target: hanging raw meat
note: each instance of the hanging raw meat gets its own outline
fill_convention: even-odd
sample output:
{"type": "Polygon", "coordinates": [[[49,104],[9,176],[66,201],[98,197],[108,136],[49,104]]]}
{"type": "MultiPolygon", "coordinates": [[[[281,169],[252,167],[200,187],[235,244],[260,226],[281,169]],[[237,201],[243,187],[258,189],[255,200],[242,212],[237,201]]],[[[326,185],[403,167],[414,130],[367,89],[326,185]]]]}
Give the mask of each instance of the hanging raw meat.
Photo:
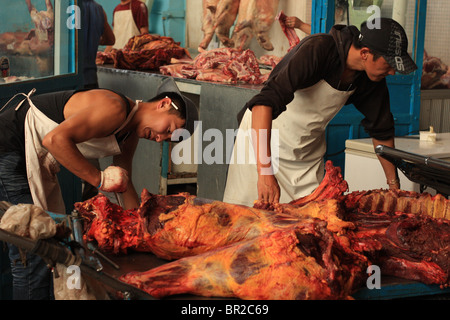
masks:
{"type": "Polygon", "coordinates": [[[235,48],[242,50],[248,48],[254,35],[258,42],[263,49],[270,51],[274,49],[269,37],[268,33],[275,19],[278,8],[279,0],[241,0],[239,8],[238,20],[234,29],[232,38],[235,43],[235,48]]]}
{"type": "Polygon", "coordinates": [[[335,240],[335,236],[327,230],[323,221],[313,220],[295,228],[281,231],[276,231],[262,235],[254,239],[237,243],[195,256],[181,259],[144,272],[135,272],[124,275],[120,279],[141,289],[157,298],[184,293],[212,297],[235,297],[243,299],[269,299],[273,300],[316,299],[347,299],[354,289],[359,287],[367,266],[367,259],[363,256],[350,251],[335,240]]]}
{"type": "Polygon", "coordinates": [[[219,0],[202,0],[202,13],[203,15],[202,20],[202,24],[203,38],[199,45],[198,50],[199,52],[203,52],[207,48],[213,37],[215,32],[214,27],[215,29],[215,14],[217,6],[219,0]]]}
{"type": "Polygon", "coordinates": [[[215,30],[216,34],[223,45],[227,47],[234,47],[234,42],[230,38],[230,29],[233,25],[237,17],[239,8],[240,0],[220,0],[217,7],[215,18],[215,30]]]}
{"type": "Polygon", "coordinates": [[[290,47],[288,50],[289,51],[300,42],[300,40],[296,33],[294,28],[286,26],[286,20],[287,16],[282,12],[284,11],[280,11],[276,18],[279,22],[282,29],[288,40],[290,47]]]}
{"type": "Polygon", "coordinates": [[[234,43],[230,38],[230,29],[233,25],[237,16],[239,7],[240,0],[202,0],[202,6],[203,12],[202,29],[204,36],[198,47],[198,51],[202,52],[206,50],[215,33],[220,41],[225,47],[233,47],[234,43]]]}

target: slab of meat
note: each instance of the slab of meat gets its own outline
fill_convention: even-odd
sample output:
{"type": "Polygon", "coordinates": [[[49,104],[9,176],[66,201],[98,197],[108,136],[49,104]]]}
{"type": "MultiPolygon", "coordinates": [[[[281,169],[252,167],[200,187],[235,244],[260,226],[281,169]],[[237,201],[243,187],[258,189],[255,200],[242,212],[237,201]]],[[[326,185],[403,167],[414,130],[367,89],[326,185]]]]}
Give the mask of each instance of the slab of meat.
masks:
{"type": "Polygon", "coordinates": [[[274,21],[275,16],[278,9],[279,0],[259,0],[255,1],[256,7],[256,11],[254,17],[253,27],[253,31],[255,35],[258,42],[263,49],[270,51],[274,49],[273,45],[270,40],[268,33],[274,21]]]}
{"type": "Polygon", "coordinates": [[[295,215],[287,214],[283,212],[273,212],[237,205],[229,204],[219,201],[215,201],[210,204],[194,205],[190,203],[181,206],[176,210],[164,215],[159,216],[159,221],[165,221],[163,225],[152,234],[149,244],[154,254],[161,258],[171,260],[203,253],[220,247],[266,234],[275,230],[289,228],[294,225],[301,224],[306,220],[314,218],[320,209],[322,213],[321,217],[327,222],[330,229],[343,231],[344,228],[353,228],[353,223],[344,222],[337,217],[339,210],[335,202],[313,203],[296,209],[295,215]]]}
{"type": "MultiPolygon", "coordinates": [[[[358,191],[342,195],[347,189],[347,184],[342,178],[339,170],[333,167],[330,161],[326,165],[327,173],[318,188],[310,195],[287,204],[278,204],[256,203],[255,206],[266,208],[287,214],[295,215],[295,207],[300,207],[306,203],[309,207],[313,203],[317,203],[317,199],[328,202],[334,199],[341,204],[341,210],[338,215],[339,219],[333,222],[331,217],[327,219],[333,223],[327,227],[335,232],[344,232],[352,244],[352,249],[366,255],[371,263],[380,266],[382,273],[430,284],[439,284],[445,286],[450,285],[450,255],[448,254],[450,246],[450,201],[441,195],[431,196],[430,194],[399,190],[379,190],[358,191]],[[352,222],[353,227],[344,225],[352,222]]],[[[323,219],[321,210],[317,210],[315,217],[323,219]]]]}
{"type": "Polygon", "coordinates": [[[290,47],[288,51],[290,50],[300,42],[300,40],[296,33],[294,28],[286,26],[286,20],[287,16],[282,12],[284,11],[280,11],[276,18],[279,22],[283,32],[286,36],[289,42],[290,47]]]}
{"type": "Polygon", "coordinates": [[[191,63],[185,64],[179,64],[175,67],[167,66],[160,67],[160,73],[167,75],[193,79],[201,81],[209,81],[231,83],[237,83],[260,84],[267,80],[268,74],[263,75],[260,70],[258,62],[254,52],[249,49],[242,51],[232,48],[220,48],[201,52],[191,63]]]}
{"type": "Polygon", "coordinates": [[[120,279],[141,289],[158,298],[185,293],[203,296],[234,297],[245,299],[281,299],[285,300],[302,299],[346,299],[361,282],[360,275],[366,270],[367,260],[364,256],[348,252],[325,227],[323,222],[317,220],[292,229],[272,232],[248,241],[244,241],[199,255],[178,260],[144,272],[135,272],[123,275],[120,279]]]}
{"type": "Polygon", "coordinates": [[[154,253],[161,258],[178,260],[145,272],[125,275],[122,279],[157,297],[185,293],[209,296],[236,297],[246,299],[327,299],[347,297],[365,276],[365,265],[372,264],[380,266],[382,274],[395,276],[430,284],[438,284],[444,287],[450,285],[450,222],[446,218],[449,206],[448,200],[442,197],[403,191],[375,190],[342,194],[347,188],[339,169],[330,162],[326,164],[327,172],[321,184],[311,195],[287,204],[262,204],[273,211],[229,204],[218,201],[205,203],[187,194],[164,196],[153,195],[144,189],[141,195],[141,205],[138,209],[124,211],[101,195],[75,206],[86,220],[85,239],[99,242],[99,248],[111,252],[124,252],[129,249],[154,253]]]}
{"type": "Polygon", "coordinates": [[[425,50],[424,57],[422,73],[421,82],[421,89],[446,89],[450,88],[448,80],[449,74],[449,69],[448,65],[444,63],[441,59],[437,57],[429,56],[425,50]]]}
{"type": "MultiPolygon", "coordinates": [[[[300,207],[304,205],[313,201],[317,201],[327,199],[340,199],[343,194],[348,190],[348,184],[343,178],[341,172],[341,168],[333,165],[332,161],[328,160],[325,164],[325,173],[324,177],[319,185],[310,195],[291,201],[289,204],[295,206],[300,207]]],[[[254,205],[255,208],[260,208],[268,210],[274,210],[273,204],[269,203],[265,203],[261,201],[256,201],[254,205]]]]}
{"type": "Polygon", "coordinates": [[[159,70],[159,66],[170,64],[172,58],[180,59],[186,57],[190,57],[189,52],[184,48],[180,47],[180,43],[173,40],[173,38],[156,35],[145,34],[130,38],[130,39],[123,49],[113,51],[109,53],[99,52],[96,60],[97,64],[113,63],[115,68],[134,70],[159,70]]]}
{"type": "Polygon", "coordinates": [[[140,207],[132,210],[124,210],[119,206],[109,201],[109,199],[101,193],[94,197],[83,202],[75,203],[74,207],[84,219],[83,227],[84,226],[83,234],[86,241],[96,241],[100,250],[113,253],[126,253],[129,249],[133,250],[147,252],[151,250],[150,244],[151,240],[150,232],[152,227],[159,223],[156,220],[159,214],[165,213],[175,209],[180,205],[190,200],[190,196],[186,194],[181,194],[173,196],[157,197],[144,191],[141,196],[142,201],[140,207]]]}
{"type": "Polygon", "coordinates": [[[450,220],[434,219],[428,216],[420,214],[389,213],[364,213],[356,211],[347,214],[347,219],[355,223],[355,229],[349,230],[347,235],[354,250],[367,256],[371,263],[380,266],[382,274],[420,281],[427,284],[438,284],[444,286],[450,285],[450,220]]]}
{"type": "Polygon", "coordinates": [[[263,55],[258,58],[258,63],[261,65],[265,65],[270,66],[273,68],[281,61],[282,57],[274,56],[276,55],[263,55]]]}

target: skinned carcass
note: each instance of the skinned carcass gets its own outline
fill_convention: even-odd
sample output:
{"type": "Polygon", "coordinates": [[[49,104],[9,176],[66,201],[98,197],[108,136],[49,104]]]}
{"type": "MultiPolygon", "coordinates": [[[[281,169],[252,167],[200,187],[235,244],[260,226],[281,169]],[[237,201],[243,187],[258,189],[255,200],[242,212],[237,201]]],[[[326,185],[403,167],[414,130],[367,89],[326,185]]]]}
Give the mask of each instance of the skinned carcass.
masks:
{"type": "Polygon", "coordinates": [[[203,253],[223,246],[257,237],[275,230],[288,228],[314,216],[319,211],[323,213],[322,217],[329,221],[330,228],[344,233],[344,228],[351,228],[352,224],[341,221],[337,216],[341,213],[335,201],[319,203],[314,202],[296,210],[296,216],[216,201],[211,203],[195,204],[195,197],[183,193],[177,195],[161,196],[150,194],[145,188],[141,195],[141,206],[136,210],[123,211],[120,207],[110,202],[107,197],[101,194],[82,203],[77,203],[75,207],[85,219],[85,228],[84,233],[86,241],[97,241],[99,249],[107,252],[118,253],[130,250],[153,253],[159,257],[167,260],[171,260],[203,253]]]}
{"type": "Polygon", "coordinates": [[[202,24],[203,38],[200,43],[198,47],[198,52],[203,52],[208,46],[212,39],[214,35],[215,19],[215,13],[218,1],[220,0],[202,0],[202,24]]]}
{"type": "Polygon", "coordinates": [[[202,0],[202,6],[203,12],[202,29],[204,36],[198,47],[198,51],[202,52],[206,50],[215,33],[223,45],[227,47],[233,47],[234,43],[230,38],[230,29],[233,25],[236,19],[238,12],[240,0],[202,0]]]}
{"type": "Polygon", "coordinates": [[[234,23],[238,14],[240,0],[220,0],[217,7],[215,18],[215,31],[217,36],[222,44],[227,47],[233,47],[234,43],[232,39],[230,39],[230,30],[234,23]]]}
{"type": "Polygon", "coordinates": [[[323,181],[311,195],[285,204],[262,204],[271,211],[214,201],[210,203],[196,203],[196,197],[186,194],[159,196],[142,191],[140,209],[124,211],[115,205],[110,208],[100,195],[77,206],[86,220],[85,236],[87,240],[99,242],[99,249],[109,248],[118,252],[132,250],[151,252],[167,260],[180,259],[146,272],[123,275],[122,280],[138,287],[157,297],[185,293],[208,296],[235,297],[246,299],[338,299],[347,297],[358,285],[360,277],[367,277],[365,266],[372,264],[379,266],[383,274],[444,286],[450,285],[450,222],[443,218],[447,211],[449,200],[402,191],[377,190],[343,194],[347,187],[338,168],[333,167],[331,162],[326,165],[327,172],[323,181]],[[115,213],[114,219],[98,214],[98,210],[115,213]],[[331,255],[325,248],[334,248],[331,255]],[[276,247],[276,255],[269,250],[276,247]],[[277,286],[282,280],[283,286],[277,286]],[[333,285],[340,285],[338,290],[333,285]],[[103,248],[102,243],[109,245],[103,248]]]}
{"type": "Polygon", "coordinates": [[[279,0],[241,0],[239,10],[238,18],[234,29],[232,38],[235,44],[235,48],[243,50],[248,48],[253,37],[255,36],[260,46],[267,51],[272,51],[274,48],[270,40],[268,33],[275,19],[276,13],[278,9],[279,0]]]}
{"type": "Polygon", "coordinates": [[[273,300],[314,299],[347,299],[353,290],[361,285],[361,276],[366,270],[367,260],[364,256],[351,252],[341,246],[341,242],[335,240],[335,235],[326,229],[324,222],[319,220],[305,220],[303,224],[290,229],[271,232],[250,240],[237,243],[210,251],[200,255],[184,258],[144,272],[134,272],[123,275],[120,279],[143,290],[157,298],[184,293],[212,297],[235,297],[243,299],[269,299],[273,300]]]}

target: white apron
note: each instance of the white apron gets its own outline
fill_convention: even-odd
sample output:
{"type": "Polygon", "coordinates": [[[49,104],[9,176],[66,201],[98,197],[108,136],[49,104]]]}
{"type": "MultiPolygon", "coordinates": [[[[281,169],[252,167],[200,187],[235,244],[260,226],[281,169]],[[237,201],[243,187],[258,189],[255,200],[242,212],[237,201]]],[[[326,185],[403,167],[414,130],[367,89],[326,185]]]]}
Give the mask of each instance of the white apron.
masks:
{"type": "Polygon", "coordinates": [[[115,37],[115,43],[113,46],[114,49],[122,49],[128,43],[129,39],[140,34],[140,31],[136,25],[132,14],[131,5],[131,0],[130,3],[130,10],[123,10],[115,12],[113,19],[114,19],[114,26],[113,30],[115,37]]]}
{"type": "MultiPolygon", "coordinates": [[[[287,110],[280,114],[272,123],[271,147],[272,161],[273,168],[280,187],[280,203],[286,203],[312,193],[322,180],[324,175],[324,168],[323,157],[326,151],[326,142],[325,131],[328,124],[340,110],[354,91],[339,91],[330,86],[324,79],[313,86],[296,91],[292,102],[287,106],[287,110]]],[[[223,201],[225,202],[252,206],[258,198],[257,187],[258,178],[254,153],[251,136],[248,132],[252,125],[252,114],[250,110],[246,110],[238,131],[229,166],[223,201]],[[242,150],[245,150],[245,164],[242,160],[242,150]]]]}
{"type": "MultiPolygon", "coordinates": [[[[26,164],[28,181],[34,204],[48,211],[58,213],[65,213],[65,208],[58,180],[56,175],[59,171],[59,164],[56,160],[42,145],[42,141],[45,136],[59,124],[49,118],[33,104],[30,98],[35,91],[35,88],[27,95],[20,93],[26,97],[30,106],[25,119],[25,146],[26,164]]],[[[115,134],[121,130],[130,120],[137,110],[140,101],[136,101],[136,104],[123,124],[112,135],[102,138],[96,138],[76,145],[86,159],[93,159],[120,154],[121,151],[116,139],[115,134]]],[[[16,111],[20,107],[24,100],[16,107],[16,111]]]]}

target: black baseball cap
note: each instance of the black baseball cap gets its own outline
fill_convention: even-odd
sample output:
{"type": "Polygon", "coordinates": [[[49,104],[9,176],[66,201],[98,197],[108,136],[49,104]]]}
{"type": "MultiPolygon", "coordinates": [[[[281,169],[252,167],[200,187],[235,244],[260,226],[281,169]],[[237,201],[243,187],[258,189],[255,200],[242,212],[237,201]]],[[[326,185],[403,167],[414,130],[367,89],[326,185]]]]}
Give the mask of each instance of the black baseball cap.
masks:
{"type": "Polygon", "coordinates": [[[181,93],[175,81],[171,76],[162,82],[158,88],[155,99],[163,98],[166,96],[177,95],[184,104],[183,108],[185,113],[185,124],[184,128],[189,132],[192,137],[195,129],[195,121],[197,121],[199,117],[197,108],[193,101],[181,93]]]}
{"type": "Polygon", "coordinates": [[[407,52],[408,44],[406,33],[401,25],[393,19],[387,18],[375,18],[372,20],[364,22],[361,25],[359,38],[362,46],[367,47],[380,55],[398,72],[402,74],[408,74],[416,70],[417,66],[407,52]]]}

